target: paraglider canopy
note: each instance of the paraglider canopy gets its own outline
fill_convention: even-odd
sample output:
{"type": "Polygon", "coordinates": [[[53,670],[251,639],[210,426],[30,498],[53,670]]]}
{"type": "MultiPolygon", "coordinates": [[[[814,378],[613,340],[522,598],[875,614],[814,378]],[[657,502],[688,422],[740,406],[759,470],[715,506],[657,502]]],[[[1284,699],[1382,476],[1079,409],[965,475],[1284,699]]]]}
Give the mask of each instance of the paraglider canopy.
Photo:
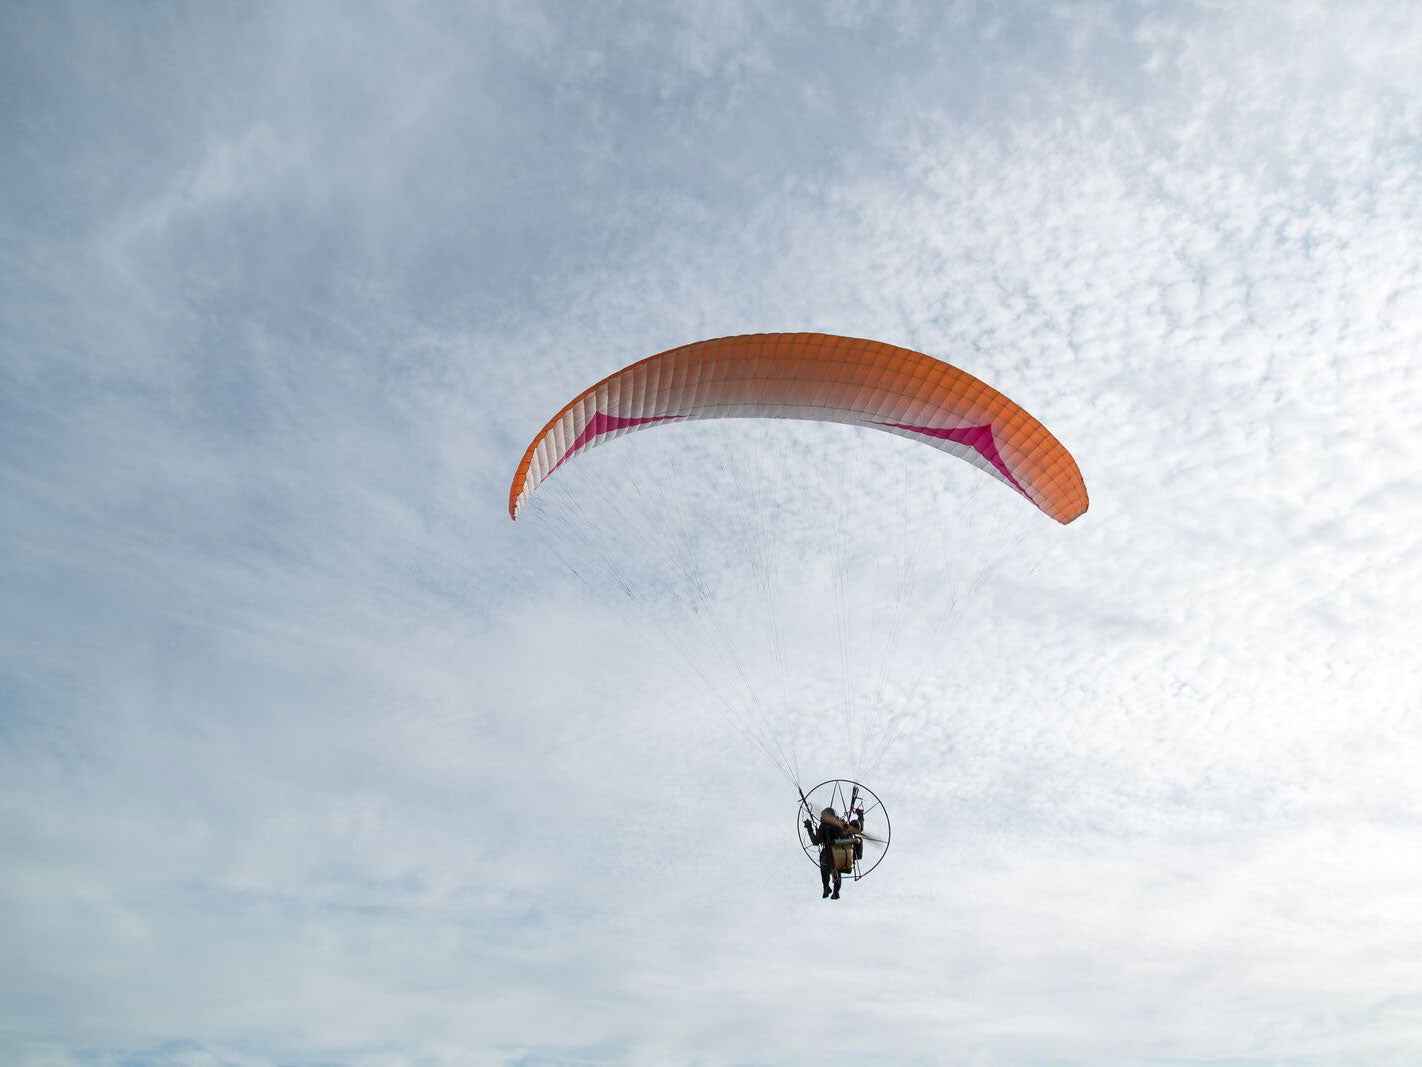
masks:
{"type": "Polygon", "coordinates": [[[628,433],[676,421],[735,418],[771,418],[834,422],[869,427],[917,440],[966,460],[1012,488],[1059,522],[1068,523],[1087,511],[1088,497],[1079,469],[1070,454],[1044,426],[1009,398],[966,372],[922,353],[875,341],[812,333],[740,335],[693,343],[649,357],[610,375],[572,400],[550,420],[530,444],[518,466],[509,493],[509,513],[514,519],[536,488],[578,453],[628,433]]]}

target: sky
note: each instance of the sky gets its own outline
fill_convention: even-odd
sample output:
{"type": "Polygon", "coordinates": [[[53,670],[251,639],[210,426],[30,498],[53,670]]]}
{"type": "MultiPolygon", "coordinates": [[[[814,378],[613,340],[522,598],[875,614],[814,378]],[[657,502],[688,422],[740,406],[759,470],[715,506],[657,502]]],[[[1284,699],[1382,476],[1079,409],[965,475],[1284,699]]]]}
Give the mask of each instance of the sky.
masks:
{"type": "MultiPolygon", "coordinates": [[[[706,3],[6,4],[0,45],[0,1060],[23,1067],[600,1064],[1401,1065],[1422,1061],[1422,683],[1416,648],[1422,579],[1422,8],[1409,3],[706,3]],[[848,518],[850,584],[871,596],[881,567],[931,532],[941,548],[904,604],[935,619],[975,575],[952,546],[996,542],[978,518],[1023,503],[968,466],[931,472],[958,507],[875,524],[884,473],[943,458],[879,434],[850,476],[832,432],[801,425],[631,437],[594,451],[547,486],[552,522],[508,521],[508,482],[528,440],[574,394],[632,360],[704,337],[800,329],[872,338],[930,353],[991,382],[1040,417],[1077,457],[1093,506],[1072,526],[1034,525],[946,637],[915,630],[925,684],[858,711],[886,747],[861,769],[894,816],[884,865],[828,902],[794,838],[795,793],[657,640],[696,614],[661,593],[639,549],[624,558],[657,627],[565,566],[555,493],[607,504],[629,473],[680,459],[694,553],[733,629],[758,611],[750,541],[720,516],[754,516],[726,471],[791,483],[777,503],[787,639],[781,725],[800,734],[803,785],[854,770],[839,722],[823,712],[826,575],[814,568],[828,500],[848,518]]],[[[634,544],[606,519],[569,544],[634,544]]]]}

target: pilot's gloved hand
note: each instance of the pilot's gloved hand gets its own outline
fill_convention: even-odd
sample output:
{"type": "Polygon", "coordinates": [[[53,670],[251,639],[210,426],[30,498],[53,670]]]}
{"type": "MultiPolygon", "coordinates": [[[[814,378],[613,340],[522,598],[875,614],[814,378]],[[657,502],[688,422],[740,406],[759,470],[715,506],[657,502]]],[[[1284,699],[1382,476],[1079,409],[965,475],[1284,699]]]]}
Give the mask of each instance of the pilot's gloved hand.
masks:
{"type": "Polygon", "coordinates": [[[802,822],[807,832],[813,832],[813,825],[811,820],[807,818],[802,822]]]}

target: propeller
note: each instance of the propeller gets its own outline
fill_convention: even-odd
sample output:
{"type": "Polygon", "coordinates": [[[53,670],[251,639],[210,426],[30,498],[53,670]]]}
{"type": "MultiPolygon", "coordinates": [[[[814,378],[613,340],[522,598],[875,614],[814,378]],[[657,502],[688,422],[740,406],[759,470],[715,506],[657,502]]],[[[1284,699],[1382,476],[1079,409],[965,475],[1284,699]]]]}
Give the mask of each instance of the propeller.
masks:
{"type": "Polygon", "coordinates": [[[886,844],[885,840],[863,830],[854,828],[837,815],[826,815],[818,820],[822,825],[831,825],[837,830],[848,833],[856,837],[882,847],[886,844]]]}

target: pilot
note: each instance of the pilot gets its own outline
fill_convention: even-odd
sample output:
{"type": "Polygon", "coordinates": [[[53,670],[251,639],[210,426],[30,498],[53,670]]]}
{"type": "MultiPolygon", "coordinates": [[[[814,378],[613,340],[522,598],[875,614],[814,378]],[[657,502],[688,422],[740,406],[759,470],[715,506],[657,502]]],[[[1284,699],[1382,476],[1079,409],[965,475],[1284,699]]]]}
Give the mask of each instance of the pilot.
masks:
{"type": "Polygon", "coordinates": [[[840,899],[841,871],[835,859],[834,844],[851,838],[858,829],[862,828],[862,810],[852,812],[857,817],[847,824],[828,806],[820,812],[818,830],[811,819],[805,819],[803,824],[811,843],[820,845],[819,861],[822,884],[822,898],[840,899]]]}

